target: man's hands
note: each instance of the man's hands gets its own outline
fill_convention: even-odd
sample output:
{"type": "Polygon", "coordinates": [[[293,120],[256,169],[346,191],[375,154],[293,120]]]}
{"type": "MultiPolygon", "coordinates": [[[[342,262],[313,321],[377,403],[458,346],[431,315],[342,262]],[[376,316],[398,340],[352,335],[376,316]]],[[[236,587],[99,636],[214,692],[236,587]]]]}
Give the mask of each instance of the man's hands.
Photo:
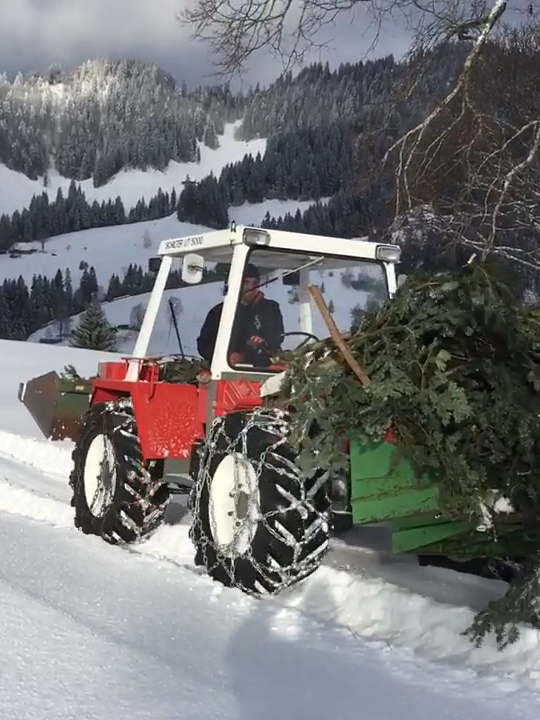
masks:
{"type": "Polygon", "coordinates": [[[242,363],[244,359],[244,355],[241,353],[232,353],[230,356],[230,362],[233,366],[237,364],[242,363]]]}
{"type": "MultiPolygon", "coordinates": [[[[247,345],[251,348],[255,350],[263,350],[267,349],[267,344],[265,340],[259,336],[251,336],[247,342],[247,345]]],[[[230,362],[233,366],[244,362],[245,358],[244,353],[233,352],[230,356],[230,362]]]]}

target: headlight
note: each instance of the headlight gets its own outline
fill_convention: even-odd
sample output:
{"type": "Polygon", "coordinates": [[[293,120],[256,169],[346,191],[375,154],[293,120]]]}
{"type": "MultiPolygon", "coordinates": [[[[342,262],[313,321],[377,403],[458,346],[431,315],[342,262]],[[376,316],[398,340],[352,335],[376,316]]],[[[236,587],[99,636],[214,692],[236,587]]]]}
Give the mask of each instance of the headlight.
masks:
{"type": "Polygon", "coordinates": [[[245,228],[243,232],[243,242],[249,246],[254,246],[261,245],[265,246],[270,244],[270,233],[266,231],[253,228],[245,228]]]}
{"type": "Polygon", "coordinates": [[[401,248],[396,245],[378,245],[376,249],[376,259],[381,261],[388,262],[398,262],[400,258],[401,252],[401,248]]]}

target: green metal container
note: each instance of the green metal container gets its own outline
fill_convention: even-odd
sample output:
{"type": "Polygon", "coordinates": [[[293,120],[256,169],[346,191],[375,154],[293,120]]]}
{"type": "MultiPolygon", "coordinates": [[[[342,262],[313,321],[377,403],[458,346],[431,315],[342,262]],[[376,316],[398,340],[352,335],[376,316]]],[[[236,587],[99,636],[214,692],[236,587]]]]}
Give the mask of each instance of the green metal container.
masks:
{"type": "Polygon", "coordinates": [[[75,441],[78,437],[82,418],[88,408],[92,387],[91,381],[87,379],[62,378],[53,371],[20,384],[19,388],[18,397],[28,410],[45,437],[52,440],[60,440],[68,438],[75,441]]]}
{"type": "Polygon", "coordinates": [[[497,542],[490,534],[478,531],[473,523],[467,520],[453,520],[445,515],[440,503],[440,486],[436,481],[427,477],[417,477],[408,459],[396,453],[397,447],[389,442],[383,442],[370,448],[364,448],[352,440],[350,448],[351,472],[351,501],[353,522],[357,525],[384,523],[392,529],[392,548],[394,553],[412,553],[430,555],[476,556],[518,555],[527,553],[529,547],[537,546],[540,536],[536,523],[526,527],[519,517],[513,516],[499,529],[497,542]]]}

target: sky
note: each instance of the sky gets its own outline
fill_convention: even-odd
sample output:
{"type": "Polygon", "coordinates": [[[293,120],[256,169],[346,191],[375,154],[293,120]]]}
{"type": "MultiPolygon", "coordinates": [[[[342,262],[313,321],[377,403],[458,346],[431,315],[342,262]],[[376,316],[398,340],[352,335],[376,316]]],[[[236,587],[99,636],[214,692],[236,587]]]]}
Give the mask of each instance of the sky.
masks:
{"type": "MultiPolygon", "coordinates": [[[[131,58],[155,63],[192,87],[201,84],[213,84],[219,80],[212,73],[212,58],[206,46],[191,39],[188,32],[176,18],[184,0],[0,0],[0,72],[5,72],[11,77],[18,71],[43,71],[56,62],[68,70],[89,59],[104,57],[115,59],[131,58]]],[[[333,50],[321,56],[317,54],[310,56],[310,61],[327,60],[332,67],[342,62],[356,62],[365,58],[373,39],[373,31],[363,16],[341,15],[338,26],[326,30],[326,38],[333,50]]],[[[282,66],[272,59],[260,53],[251,64],[246,82],[267,84],[278,76],[282,66]]],[[[405,52],[408,43],[406,34],[394,25],[387,28],[375,51],[375,56],[405,52]]]]}

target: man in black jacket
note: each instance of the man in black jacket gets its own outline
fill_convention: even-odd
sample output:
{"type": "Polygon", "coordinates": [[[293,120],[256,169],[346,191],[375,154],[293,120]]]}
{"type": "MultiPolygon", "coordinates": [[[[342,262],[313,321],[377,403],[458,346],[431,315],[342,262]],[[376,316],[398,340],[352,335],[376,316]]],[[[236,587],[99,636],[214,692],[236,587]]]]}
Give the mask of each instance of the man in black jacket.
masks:
{"type": "MultiPolygon", "coordinates": [[[[263,294],[258,288],[260,277],[258,270],[253,264],[248,264],[244,277],[241,300],[237,309],[229,352],[229,361],[233,366],[239,363],[262,366],[269,365],[270,357],[278,351],[282,343],[284,328],[282,315],[277,302],[265,298],[263,294]]],[[[211,364],[223,306],[222,302],[210,310],[201,329],[197,342],[198,351],[203,358],[211,364]]]]}

